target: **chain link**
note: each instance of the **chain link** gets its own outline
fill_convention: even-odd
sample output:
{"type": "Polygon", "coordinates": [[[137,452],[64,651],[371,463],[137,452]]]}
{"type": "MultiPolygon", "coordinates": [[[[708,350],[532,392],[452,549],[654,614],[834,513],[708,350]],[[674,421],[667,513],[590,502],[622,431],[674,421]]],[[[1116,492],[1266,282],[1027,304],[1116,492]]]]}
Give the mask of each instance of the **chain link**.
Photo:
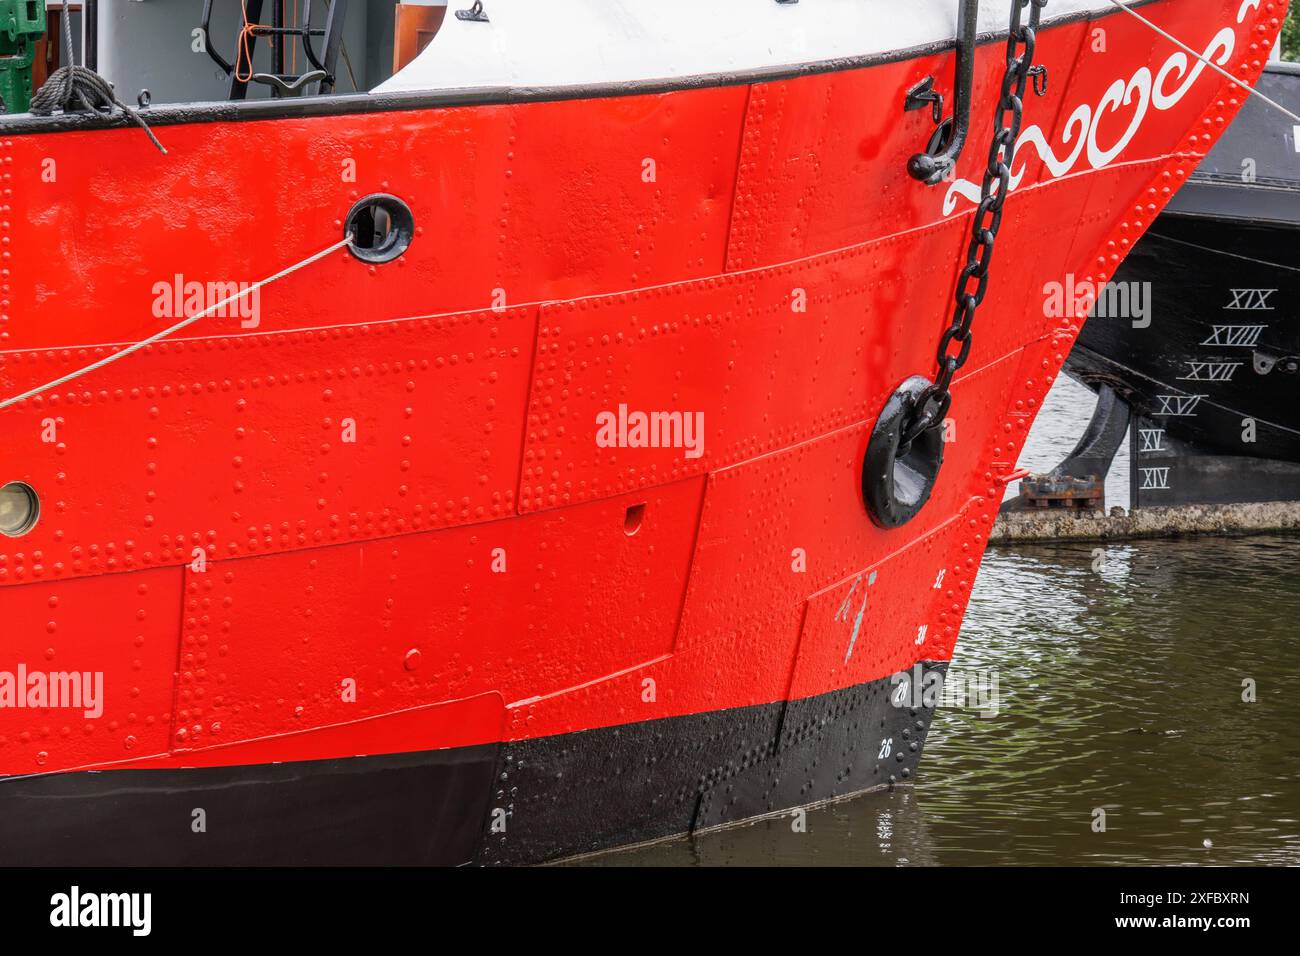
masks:
{"type": "Polygon", "coordinates": [[[1043,68],[1032,66],[1041,11],[1048,0],[1012,0],[1011,20],[1007,44],[1006,65],[980,200],[973,219],[967,260],[958,282],[952,325],[942,334],[937,351],[938,372],[934,382],[918,395],[913,405],[913,420],[904,429],[900,444],[903,449],[929,428],[940,427],[951,405],[951,385],[954,374],[967,362],[972,346],[971,328],[977,309],[986,296],[994,244],[1002,221],[1004,203],[1008,193],[1012,154],[1021,129],[1023,102],[1030,76],[1034,77],[1036,92],[1043,75],[1042,89],[1047,88],[1043,68]],[[1029,23],[1021,24],[1021,16],[1024,7],[1030,7],[1029,23]]]}

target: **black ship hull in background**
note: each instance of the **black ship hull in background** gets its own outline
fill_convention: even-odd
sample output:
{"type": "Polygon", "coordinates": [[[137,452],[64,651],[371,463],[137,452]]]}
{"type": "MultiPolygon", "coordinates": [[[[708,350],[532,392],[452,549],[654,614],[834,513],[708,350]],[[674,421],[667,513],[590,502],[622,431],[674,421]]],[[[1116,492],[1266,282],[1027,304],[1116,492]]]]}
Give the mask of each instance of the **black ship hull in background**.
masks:
{"type": "MultiPolygon", "coordinates": [[[[1115,293],[1101,296],[1066,363],[1066,372],[1113,403],[1115,397],[1132,408],[1132,506],[1300,500],[1300,126],[1256,98],[1250,98],[1233,125],[1118,270],[1115,293]],[[1145,316],[1115,315],[1115,303],[1146,301],[1149,311],[1145,316]]],[[[1259,92],[1300,114],[1300,64],[1273,63],[1260,78],[1259,92]]]]}

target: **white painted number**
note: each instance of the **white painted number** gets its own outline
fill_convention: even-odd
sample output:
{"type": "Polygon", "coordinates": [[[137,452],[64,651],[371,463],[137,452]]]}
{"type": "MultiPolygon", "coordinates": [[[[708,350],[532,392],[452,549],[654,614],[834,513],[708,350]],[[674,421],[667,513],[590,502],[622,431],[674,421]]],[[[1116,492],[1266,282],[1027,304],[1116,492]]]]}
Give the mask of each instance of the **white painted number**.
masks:
{"type": "Polygon", "coordinates": [[[898,684],[893,696],[893,704],[897,707],[901,707],[906,699],[910,686],[910,681],[905,676],[898,684]]]}

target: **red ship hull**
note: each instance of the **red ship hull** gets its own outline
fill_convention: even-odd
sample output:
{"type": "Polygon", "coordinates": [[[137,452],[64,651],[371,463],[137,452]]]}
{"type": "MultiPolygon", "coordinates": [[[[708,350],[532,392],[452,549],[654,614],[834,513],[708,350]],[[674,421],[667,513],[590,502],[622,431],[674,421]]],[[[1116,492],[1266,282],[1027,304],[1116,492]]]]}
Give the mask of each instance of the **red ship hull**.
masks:
{"type": "MultiPolygon", "coordinates": [[[[885,531],[868,520],[859,479],[873,421],[901,380],[931,371],[969,239],[971,204],[945,214],[946,184],[925,188],[903,172],[931,129],[927,111],[899,113],[905,92],[925,75],[951,76],[953,52],[929,52],[765,82],[406,108],[396,100],[373,112],[269,117],[225,112],[157,126],[167,159],[135,128],[5,128],[0,140],[3,189],[0,396],[20,393],[157,332],[157,280],[254,281],[335,241],[356,199],[383,191],[410,204],[418,232],[401,261],[370,267],[343,250],[263,290],[257,319],[218,318],[0,413],[1,481],[24,481],[42,495],[42,518],[24,538],[0,541],[1,668],[103,673],[103,713],[13,704],[0,713],[0,855],[3,863],[527,863],[680,833],[911,779],[933,710],[891,705],[892,675],[949,661],[992,521],[1032,419],[1071,346],[1079,320],[1045,315],[1043,284],[1072,274],[1102,283],[1239,108],[1243,91],[1205,70],[1173,104],[1135,119],[1137,93],[1107,101],[1111,85],[1168,62],[1178,49],[1119,13],[1044,25],[1036,56],[1053,81],[1025,114],[1068,153],[1071,110],[1094,104],[1093,147],[1115,158],[1056,173],[1030,149],[1008,207],[970,361],[954,384],[954,432],[931,500],[911,524],[885,531]],[[600,447],[593,423],[616,409],[702,413],[703,447],[600,447]]],[[[1226,70],[1253,82],[1270,50],[1285,4],[1163,0],[1142,13],[1199,49],[1225,27],[1236,37],[1226,70]]],[[[957,175],[979,182],[1003,67],[1003,42],[979,48],[971,136],[957,175]]]]}

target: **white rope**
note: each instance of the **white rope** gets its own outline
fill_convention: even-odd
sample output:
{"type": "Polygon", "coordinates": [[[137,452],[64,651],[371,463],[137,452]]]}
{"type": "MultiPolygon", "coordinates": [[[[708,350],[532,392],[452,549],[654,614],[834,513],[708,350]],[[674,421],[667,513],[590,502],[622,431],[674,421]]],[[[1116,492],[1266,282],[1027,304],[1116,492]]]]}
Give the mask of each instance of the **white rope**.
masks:
{"type": "Polygon", "coordinates": [[[134,343],[91,364],[13,397],[0,401],[1,410],[81,377],[106,366],[174,334],[222,309],[226,306],[266,286],[290,275],[351,244],[353,236],[349,236],[261,281],[254,283],[204,310],[173,325],[141,341],[134,343]]]}
{"type": "Polygon", "coordinates": [[[1192,48],[1142,16],[1118,0],[1108,0],[1111,4],[1132,16],[1163,37],[1172,42],[1197,59],[1229,80],[1245,89],[1247,93],[1261,100],[1291,119],[1300,125],[1300,116],[1286,108],[1252,87],[1240,78],[1234,76],[1192,48]]]}

